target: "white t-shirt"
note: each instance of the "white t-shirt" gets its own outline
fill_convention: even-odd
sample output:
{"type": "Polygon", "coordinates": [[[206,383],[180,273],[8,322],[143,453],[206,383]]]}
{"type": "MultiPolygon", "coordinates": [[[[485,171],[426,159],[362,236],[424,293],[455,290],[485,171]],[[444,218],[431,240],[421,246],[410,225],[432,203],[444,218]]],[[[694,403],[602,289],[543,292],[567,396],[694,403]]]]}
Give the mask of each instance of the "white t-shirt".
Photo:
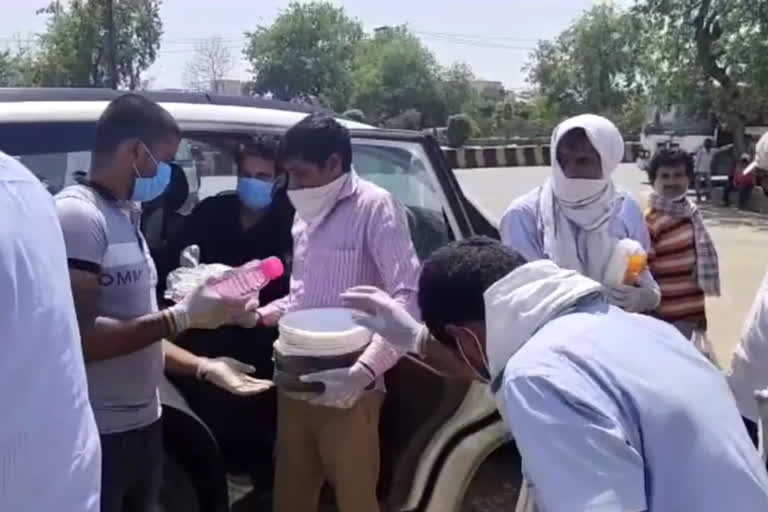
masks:
{"type": "Polygon", "coordinates": [[[754,422],[758,422],[758,412],[757,403],[754,397],[754,391],[768,388],[768,292],[768,273],[766,273],[746,320],[744,331],[732,357],[731,372],[728,377],[729,383],[737,402],[741,415],[754,422]]]}
{"type": "Polygon", "coordinates": [[[63,237],[51,196],[34,176],[16,160],[0,152],[0,330],[0,400],[3,410],[0,426],[0,511],[50,512],[54,510],[92,512],[99,511],[101,456],[99,437],[88,398],[86,378],[68,271],[63,237]]]}

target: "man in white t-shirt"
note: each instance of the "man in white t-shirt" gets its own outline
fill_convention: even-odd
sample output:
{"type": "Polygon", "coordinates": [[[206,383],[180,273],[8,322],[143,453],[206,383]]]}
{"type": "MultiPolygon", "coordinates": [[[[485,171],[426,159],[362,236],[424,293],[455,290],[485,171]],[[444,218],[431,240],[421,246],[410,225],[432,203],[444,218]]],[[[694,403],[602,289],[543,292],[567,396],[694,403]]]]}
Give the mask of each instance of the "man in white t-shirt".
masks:
{"type": "Polygon", "coordinates": [[[3,411],[0,427],[0,510],[32,512],[66,511],[95,512],[99,510],[101,455],[98,433],[89,401],[83,359],[69,278],[64,241],[52,198],[37,178],[15,159],[0,152],[0,325],[2,329],[0,348],[0,401],[3,411]]]}
{"type": "MultiPolygon", "coordinates": [[[[747,318],[744,331],[732,357],[731,372],[729,376],[729,382],[752,440],[757,444],[757,428],[759,417],[757,402],[755,398],[755,391],[768,389],[768,292],[768,273],[766,273],[747,318]]],[[[768,172],[768,132],[757,142],[754,161],[742,172],[746,175],[755,172],[768,172]]]]}

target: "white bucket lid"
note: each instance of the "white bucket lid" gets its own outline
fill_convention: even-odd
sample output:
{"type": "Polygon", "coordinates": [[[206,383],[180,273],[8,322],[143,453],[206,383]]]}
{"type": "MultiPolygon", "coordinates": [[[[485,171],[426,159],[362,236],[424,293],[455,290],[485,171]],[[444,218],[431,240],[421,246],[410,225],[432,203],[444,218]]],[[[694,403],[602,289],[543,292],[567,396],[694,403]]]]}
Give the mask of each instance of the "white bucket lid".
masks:
{"type": "Polygon", "coordinates": [[[345,354],[360,350],[371,341],[372,333],[367,329],[356,324],[353,319],[354,310],[345,308],[318,308],[297,311],[284,315],[278,324],[280,336],[273,347],[281,354],[288,356],[332,356],[345,354]]]}

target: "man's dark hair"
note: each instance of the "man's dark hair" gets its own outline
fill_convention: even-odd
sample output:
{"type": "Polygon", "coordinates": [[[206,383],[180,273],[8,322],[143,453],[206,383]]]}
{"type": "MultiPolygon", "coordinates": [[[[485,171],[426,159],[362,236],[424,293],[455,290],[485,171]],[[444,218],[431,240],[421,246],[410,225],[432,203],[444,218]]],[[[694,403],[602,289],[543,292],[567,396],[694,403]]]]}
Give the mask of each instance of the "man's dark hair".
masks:
{"type": "Polygon", "coordinates": [[[123,141],[130,139],[137,138],[148,146],[170,136],[180,136],[179,126],[169,112],[156,103],[138,94],[129,93],[121,96],[111,102],[100,117],[97,124],[93,151],[95,155],[111,155],[123,141]]]}
{"type": "Polygon", "coordinates": [[[342,162],[342,171],[347,172],[351,169],[352,155],[350,136],[348,130],[331,116],[321,113],[315,113],[307,116],[287,131],[280,146],[280,159],[284,161],[289,159],[298,158],[320,166],[324,165],[332,154],[338,154],[342,162]]]}
{"type": "Polygon", "coordinates": [[[265,160],[276,160],[279,146],[279,138],[274,136],[264,135],[254,137],[254,140],[240,146],[236,155],[237,166],[242,165],[243,158],[247,157],[252,157],[261,158],[265,160]]]}
{"type": "Polygon", "coordinates": [[[490,238],[482,236],[470,238],[454,242],[436,251],[425,261],[419,281],[418,302],[423,320],[434,336],[443,343],[451,345],[452,342],[446,334],[444,327],[448,324],[462,325],[469,321],[485,321],[484,292],[493,284],[526,262],[522,257],[515,251],[490,238]]]}
{"type": "Polygon", "coordinates": [[[683,167],[689,180],[693,181],[694,177],[694,165],[692,157],[682,149],[678,148],[665,148],[658,151],[652,158],[649,164],[648,171],[649,182],[653,185],[657,179],[659,167],[683,167]]]}

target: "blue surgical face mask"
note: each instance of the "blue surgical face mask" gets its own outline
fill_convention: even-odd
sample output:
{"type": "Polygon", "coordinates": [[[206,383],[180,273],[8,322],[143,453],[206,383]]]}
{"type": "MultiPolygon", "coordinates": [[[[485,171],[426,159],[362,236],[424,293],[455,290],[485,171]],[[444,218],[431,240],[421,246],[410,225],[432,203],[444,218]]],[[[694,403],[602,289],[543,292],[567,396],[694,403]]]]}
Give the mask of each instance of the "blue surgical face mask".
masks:
{"type": "Polygon", "coordinates": [[[168,186],[171,178],[171,169],[170,164],[163,162],[158,162],[146,145],[142,142],[143,147],[156,166],[156,172],[155,176],[147,178],[141,176],[134,163],[133,167],[136,177],[134,184],[131,200],[139,202],[145,202],[150,201],[160,196],[168,186]]]}
{"type": "Polygon", "coordinates": [[[237,190],[238,196],[243,203],[251,210],[261,210],[271,204],[272,200],[272,196],[273,182],[250,177],[242,177],[238,177],[237,190]]]}

